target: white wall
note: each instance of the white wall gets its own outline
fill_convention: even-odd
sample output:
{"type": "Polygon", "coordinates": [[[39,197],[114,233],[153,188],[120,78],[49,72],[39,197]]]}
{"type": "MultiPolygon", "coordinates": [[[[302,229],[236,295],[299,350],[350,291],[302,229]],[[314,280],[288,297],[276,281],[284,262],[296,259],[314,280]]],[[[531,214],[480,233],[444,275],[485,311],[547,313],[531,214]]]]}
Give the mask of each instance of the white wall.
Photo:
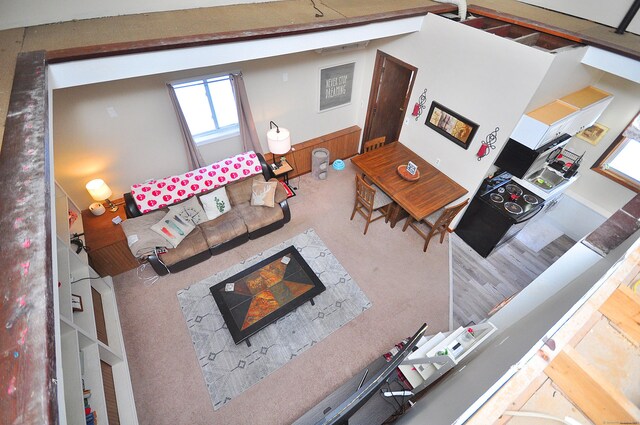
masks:
{"type": "Polygon", "coordinates": [[[171,0],[140,0],[136,1],[116,0],[106,2],[74,0],[52,0],[48,1],[36,0],[0,0],[0,30],[4,29],[52,23],[72,20],[143,13],[197,8],[228,5],[232,4],[255,3],[280,0],[185,0],[178,2],[171,0]]]}
{"type": "Polygon", "coordinates": [[[626,126],[640,107],[640,85],[630,80],[607,73],[581,63],[582,58],[586,52],[587,47],[579,47],[555,55],[553,62],[541,84],[526,109],[527,112],[589,85],[597,87],[612,94],[614,99],[597,121],[611,129],[596,147],[575,137],[570,140],[566,147],[573,149],[578,153],[585,153],[579,172],[581,177],[567,189],[567,193],[575,199],[564,202],[565,206],[577,202],[593,210],[588,216],[594,216],[595,220],[584,219],[582,223],[574,223],[575,230],[571,228],[571,216],[559,214],[565,209],[561,208],[555,212],[558,223],[565,223],[570,227],[563,227],[566,233],[577,240],[596,227],[603,217],[607,217],[624,205],[634,196],[634,192],[589,169],[593,164],[626,126]]]}
{"type": "MultiPolygon", "coordinates": [[[[619,0],[606,2],[606,8],[603,6],[605,2],[601,0],[519,0],[519,1],[564,13],[578,17],[583,18],[609,26],[617,28],[632,4],[634,0],[619,0]]],[[[636,15],[629,26],[627,31],[640,34],[640,15],[636,15]]]]}
{"type": "MultiPolygon", "coordinates": [[[[363,69],[369,64],[364,50],[323,55],[308,52],[208,68],[95,84],[53,91],[53,132],[55,177],[75,202],[84,207],[92,202],[84,186],[87,181],[100,176],[111,186],[115,198],[130,190],[130,185],[152,178],[162,177],[187,171],[187,163],[176,118],[165,87],[167,81],[225,71],[242,70],[251,108],[264,151],[267,151],[266,136],[270,119],[290,130],[294,144],[356,124],[360,115],[362,88],[368,89],[369,82],[362,82],[363,69]],[[325,67],[352,61],[356,62],[352,104],[322,113],[318,112],[319,69],[325,67]],[[112,118],[107,108],[112,108],[118,115],[112,118]]],[[[205,161],[212,162],[242,151],[237,139],[205,145],[201,150],[205,161]]]]}
{"type": "Polygon", "coordinates": [[[472,197],[483,179],[545,76],[553,60],[553,55],[446,19],[430,13],[425,19],[422,31],[391,42],[378,42],[379,49],[419,68],[407,113],[406,123],[401,131],[400,140],[433,165],[440,159],[439,169],[467,189],[472,197]],[[429,107],[434,100],[480,125],[478,130],[467,151],[424,125],[429,107]],[[496,127],[500,128],[495,150],[478,162],[476,155],[482,141],[496,127]],[[417,121],[410,114],[414,105],[426,87],[427,91],[426,110],[417,121]]]}
{"type": "Polygon", "coordinates": [[[595,86],[614,95],[613,100],[597,121],[610,129],[596,147],[577,138],[573,137],[567,146],[574,148],[577,153],[586,152],[579,170],[581,177],[568,189],[567,193],[607,217],[628,202],[636,193],[589,169],[624,129],[633,118],[640,108],[640,85],[629,80],[605,73],[595,86]]]}
{"type": "Polygon", "coordinates": [[[588,48],[587,46],[579,46],[566,51],[555,54],[553,62],[539,87],[526,109],[527,112],[531,111],[568,94],[593,84],[602,76],[603,72],[589,66],[582,64],[581,60],[585,54],[588,48]]]}

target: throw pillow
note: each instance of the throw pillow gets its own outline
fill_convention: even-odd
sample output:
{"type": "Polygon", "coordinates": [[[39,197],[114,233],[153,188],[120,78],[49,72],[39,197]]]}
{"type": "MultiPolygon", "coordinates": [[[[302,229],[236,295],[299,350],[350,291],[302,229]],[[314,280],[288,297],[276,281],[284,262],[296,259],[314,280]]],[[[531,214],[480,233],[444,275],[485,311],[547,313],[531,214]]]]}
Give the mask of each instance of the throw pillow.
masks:
{"type": "Polygon", "coordinates": [[[261,206],[274,207],[274,200],[276,189],[278,182],[274,180],[265,182],[254,179],[252,185],[252,189],[251,206],[261,206]]]}
{"type": "Polygon", "coordinates": [[[202,196],[199,198],[204,208],[206,215],[209,220],[212,220],[225,213],[231,209],[231,205],[224,186],[212,192],[202,196]]]}
{"type": "Polygon", "coordinates": [[[206,215],[204,210],[195,195],[187,200],[177,205],[169,206],[169,212],[180,217],[182,220],[187,221],[192,225],[196,225],[207,220],[206,215]]]}
{"type": "Polygon", "coordinates": [[[184,220],[175,213],[170,211],[157,223],[151,227],[151,229],[165,238],[174,248],[178,246],[181,241],[192,231],[194,230],[195,226],[191,224],[188,220],[184,220]]]}

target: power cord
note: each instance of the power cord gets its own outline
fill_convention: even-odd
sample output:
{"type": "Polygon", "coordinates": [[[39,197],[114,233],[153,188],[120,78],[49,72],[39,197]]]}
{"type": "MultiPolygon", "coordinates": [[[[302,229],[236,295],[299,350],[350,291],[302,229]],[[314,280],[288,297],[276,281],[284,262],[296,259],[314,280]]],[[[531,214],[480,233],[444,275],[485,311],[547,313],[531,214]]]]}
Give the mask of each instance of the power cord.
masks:
{"type": "Polygon", "coordinates": [[[75,280],[76,281],[71,281],[70,284],[73,284],[81,281],[93,279],[98,279],[102,278],[100,276],[94,277],[88,276],[90,277],[87,277],[75,280]]]}
{"type": "Polygon", "coordinates": [[[319,9],[317,8],[315,3],[314,0],[311,0],[313,7],[318,13],[315,14],[315,17],[324,17],[324,13],[319,9]]]}
{"type": "Polygon", "coordinates": [[[393,423],[400,417],[404,414],[406,410],[406,406],[403,402],[404,397],[400,396],[392,395],[391,397],[387,397],[382,394],[384,391],[392,392],[391,385],[393,383],[397,383],[401,389],[398,391],[406,391],[406,389],[400,382],[396,381],[392,381],[391,383],[387,382],[386,389],[381,387],[381,394],[384,400],[391,405],[394,409],[394,413],[389,416],[389,418],[381,425],[388,425],[393,423]],[[387,399],[392,397],[393,403],[387,399]]]}

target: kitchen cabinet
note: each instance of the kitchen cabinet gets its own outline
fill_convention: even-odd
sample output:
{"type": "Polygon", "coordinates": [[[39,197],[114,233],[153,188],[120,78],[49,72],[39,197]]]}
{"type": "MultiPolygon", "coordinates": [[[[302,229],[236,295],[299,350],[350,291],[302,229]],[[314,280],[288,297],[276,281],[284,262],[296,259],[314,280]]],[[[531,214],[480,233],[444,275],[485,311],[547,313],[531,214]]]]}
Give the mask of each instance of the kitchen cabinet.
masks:
{"type": "Polygon", "coordinates": [[[580,108],[572,105],[560,100],[556,100],[522,116],[511,136],[511,138],[532,149],[536,149],[565,133],[575,115],[579,112],[580,108]]]}
{"type": "Polygon", "coordinates": [[[588,87],[560,98],[560,100],[579,109],[578,113],[573,117],[566,129],[566,133],[572,136],[592,125],[599,117],[609,104],[613,98],[611,94],[589,85],[588,87]]]}
{"type": "Polygon", "coordinates": [[[83,425],[87,423],[85,408],[87,404],[101,425],[117,423],[137,425],[138,422],[127,360],[113,285],[110,277],[102,278],[89,266],[86,252],[69,242],[83,233],[83,223],[80,209],[56,182],[54,204],[55,226],[55,275],[54,280],[57,284],[57,292],[54,298],[54,314],[56,318],[56,352],[58,411],[58,422],[62,424],[83,425]]]}

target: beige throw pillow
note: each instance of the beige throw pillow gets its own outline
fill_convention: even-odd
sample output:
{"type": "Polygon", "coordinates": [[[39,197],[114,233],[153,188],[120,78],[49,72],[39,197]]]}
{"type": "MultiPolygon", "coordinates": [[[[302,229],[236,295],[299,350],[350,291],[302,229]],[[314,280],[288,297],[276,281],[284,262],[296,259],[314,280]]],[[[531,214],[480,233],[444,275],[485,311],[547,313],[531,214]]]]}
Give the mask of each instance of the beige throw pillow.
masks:
{"type": "Polygon", "coordinates": [[[266,182],[253,179],[252,188],[251,206],[261,206],[274,207],[274,200],[276,189],[278,182],[276,181],[268,181],[266,182]]]}
{"type": "Polygon", "coordinates": [[[212,220],[225,213],[231,209],[231,205],[229,201],[225,187],[222,187],[212,192],[202,196],[199,198],[204,208],[208,220],[212,220]]]}
{"type": "Polygon", "coordinates": [[[169,207],[169,212],[180,217],[182,220],[190,222],[191,225],[196,225],[202,222],[207,221],[207,218],[204,210],[200,204],[196,196],[194,196],[179,204],[175,205],[169,207]]]}
{"type": "Polygon", "coordinates": [[[173,248],[177,247],[182,240],[192,231],[194,230],[195,226],[188,221],[183,219],[175,213],[170,211],[157,223],[151,227],[151,229],[165,238],[173,248]]]}

